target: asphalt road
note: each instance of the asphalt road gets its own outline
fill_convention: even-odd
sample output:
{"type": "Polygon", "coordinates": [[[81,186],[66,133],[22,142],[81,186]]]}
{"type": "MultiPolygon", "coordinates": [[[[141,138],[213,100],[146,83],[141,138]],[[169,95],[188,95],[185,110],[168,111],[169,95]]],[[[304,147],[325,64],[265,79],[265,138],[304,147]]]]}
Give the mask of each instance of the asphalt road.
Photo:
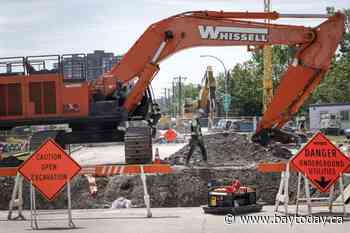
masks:
{"type": "MultiPolygon", "coordinates": [[[[92,165],[111,164],[121,164],[125,163],[125,156],[124,145],[119,144],[114,144],[110,143],[110,144],[97,145],[93,147],[85,147],[72,153],[72,157],[82,166],[92,165]]],[[[169,156],[182,148],[186,143],[171,143],[167,144],[153,144],[153,154],[155,154],[155,149],[158,148],[159,150],[160,158],[163,159],[169,156]]]]}
{"type": "MultiPolygon", "coordinates": [[[[324,233],[328,232],[337,233],[348,233],[350,228],[350,217],[346,217],[343,223],[339,224],[324,224],[320,223],[306,224],[301,222],[290,224],[255,223],[243,224],[236,216],[236,223],[226,224],[224,216],[204,214],[201,208],[162,208],[152,209],[153,218],[145,218],[145,209],[133,209],[111,210],[107,209],[101,210],[73,210],[73,220],[76,226],[76,229],[67,229],[67,220],[66,215],[45,215],[39,216],[39,226],[42,233],[49,232],[100,233],[130,233],[134,232],[139,233],[156,233],[160,232],[173,233],[179,232],[183,233],[192,232],[206,232],[211,233],[215,232],[224,233],[228,232],[255,233],[279,233],[283,232],[318,233],[324,233]]],[[[32,231],[29,220],[23,221],[6,221],[7,211],[0,211],[0,233],[13,233],[28,232],[32,231]]],[[[273,216],[273,206],[265,206],[262,212],[244,216],[273,216]]],[[[29,212],[25,211],[25,217],[29,218],[29,212]]],[[[350,210],[349,204],[346,209],[350,210]]],[[[340,211],[338,207],[335,211],[340,211]]],[[[337,216],[341,216],[338,212],[337,216]]]]}

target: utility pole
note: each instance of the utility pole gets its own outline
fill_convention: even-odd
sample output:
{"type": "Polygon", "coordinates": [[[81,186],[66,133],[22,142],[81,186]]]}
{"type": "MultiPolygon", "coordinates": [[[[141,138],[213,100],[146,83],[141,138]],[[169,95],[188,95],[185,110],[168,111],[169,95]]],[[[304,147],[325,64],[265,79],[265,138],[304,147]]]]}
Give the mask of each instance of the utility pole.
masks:
{"type": "Polygon", "coordinates": [[[163,88],[163,93],[162,104],[164,108],[164,112],[165,110],[165,109],[169,108],[167,98],[167,88],[163,88]]]}
{"type": "MultiPolygon", "coordinates": [[[[264,65],[263,76],[263,111],[264,113],[273,96],[273,91],[272,70],[272,46],[270,45],[265,45],[263,49],[263,61],[264,65]]],[[[264,0],[264,12],[268,13],[269,12],[271,11],[271,7],[270,0],[264,0]]],[[[269,25],[271,20],[267,19],[263,21],[269,25]]]]}
{"type": "Polygon", "coordinates": [[[168,108],[168,115],[171,116],[171,89],[169,88],[167,88],[168,92],[167,104],[168,108]]]}
{"type": "Polygon", "coordinates": [[[184,77],[178,76],[180,77],[174,77],[174,81],[177,82],[178,88],[178,105],[179,103],[178,111],[178,115],[182,117],[183,117],[182,106],[182,86],[183,82],[188,78],[184,77]]]}
{"type": "Polygon", "coordinates": [[[175,83],[173,79],[172,84],[172,117],[176,117],[176,111],[175,96],[175,83]]]}

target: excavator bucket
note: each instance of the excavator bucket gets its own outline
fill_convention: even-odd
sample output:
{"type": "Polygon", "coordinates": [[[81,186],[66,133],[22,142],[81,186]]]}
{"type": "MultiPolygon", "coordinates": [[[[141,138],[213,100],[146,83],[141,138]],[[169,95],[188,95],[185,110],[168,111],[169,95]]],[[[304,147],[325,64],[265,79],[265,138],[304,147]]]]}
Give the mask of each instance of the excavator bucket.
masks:
{"type": "Polygon", "coordinates": [[[277,132],[281,133],[280,128],[296,114],[304,102],[321,81],[328,70],[332,59],[343,37],[345,21],[345,17],[342,13],[337,13],[317,27],[313,29],[313,40],[308,43],[300,47],[293,60],[292,64],[290,64],[287,70],[282,76],[280,83],[274,95],[257,128],[256,134],[253,137],[253,141],[258,141],[265,137],[261,135],[277,132]]]}

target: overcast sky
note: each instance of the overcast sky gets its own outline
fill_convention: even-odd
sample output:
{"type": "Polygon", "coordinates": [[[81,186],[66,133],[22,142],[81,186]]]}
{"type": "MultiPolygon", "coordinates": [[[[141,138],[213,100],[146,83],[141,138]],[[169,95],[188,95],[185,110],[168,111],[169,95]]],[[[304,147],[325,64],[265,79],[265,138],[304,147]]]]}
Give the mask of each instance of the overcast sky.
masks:
{"type": "MultiPolygon", "coordinates": [[[[105,0],[0,0],[1,5],[0,24],[0,56],[21,56],[47,54],[77,53],[81,52],[86,53],[101,49],[119,54],[125,53],[149,25],[166,17],[186,11],[195,10],[253,11],[263,11],[263,0],[131,0],[127,1],[105,0]]],[[[161,94],[161,89],[165,87],[170,88],[172,78],[179,75],[187,77],[187,82],[199,83],[202,78],[207,65],[212,65],[215,74],[223,71],[222,65],[214,59],[208,58],[200,58],[200,55],[208,54],[216,56],[223,60],[228,69],[235,64],[247,60],[250,56],[245,47],[202,47],[186,50],[178,53],[161,63],[161,70],[153,82],[153,87],[157,95],[161,94]]],[[[338,9],[350,7],[350,0],[272,0],[272,9],[282,13],[325,13],[326,6],[334,6],[338,9]]],[[[320,23],[320,20],[280,20],[276,23],[302,24],[308,26],[314,26],[320,23]]]]}

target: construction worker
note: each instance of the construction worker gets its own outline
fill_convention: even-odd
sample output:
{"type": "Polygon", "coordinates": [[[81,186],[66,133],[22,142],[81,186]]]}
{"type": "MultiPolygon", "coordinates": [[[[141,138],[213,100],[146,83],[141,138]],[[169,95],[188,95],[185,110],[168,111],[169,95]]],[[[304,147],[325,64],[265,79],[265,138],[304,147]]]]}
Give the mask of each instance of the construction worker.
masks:
{"type": "Polygon", "coordinates": [[[207,165],[207,152],[205,147],[201,130],[201,126],[199,120],[200,116],[205,112],[201,109],[199,109],[198,112],[193,115],[193,118],[191,124],[191,130],[190,149],[186,159],[186,165],[188,165],[192,155],[194,151],[197,146],[200,148],[202,154],[202,158],[205,164],[207,165]]]}
{"type": "Polygon", "coordinates": [[[118,130],[125,131],[128,127],[128,112],[124,109],[123,108],[124,103],[127,97],[128,91],[127,85],[123,84],[123,82],[119,80],[117,80],[116,86],[116,90],[114,94],[117,104],[117,111],[121,111],[122,121],[120,125],[118,126],[118,130]]]}
{"type": "Polygon", "coordinates": [[[155,137],[157,131],[156,126],[156,125],[161,117],[162,116],[160,108],[158,104],[156,103],[154,103],[152,107],[152,111],[148,120],[148,123],[151,127],[152,133],[152,137],[155,137]]]}
{"type": "Polygon", "coordinates": [[[119,109],[123,104],[125,99],[125,95],[126,96],[124,92],[125,92],[123,82],[119,80],[117,80],[116,85],[116,90],[114,94],[114,96],[116,100],[118,107],[119,109]]]}
{"type": "Polygon", "coordinates": [[[0,147],[0,161],[4,160],[3,159],[3,147],[0,147]]]}

